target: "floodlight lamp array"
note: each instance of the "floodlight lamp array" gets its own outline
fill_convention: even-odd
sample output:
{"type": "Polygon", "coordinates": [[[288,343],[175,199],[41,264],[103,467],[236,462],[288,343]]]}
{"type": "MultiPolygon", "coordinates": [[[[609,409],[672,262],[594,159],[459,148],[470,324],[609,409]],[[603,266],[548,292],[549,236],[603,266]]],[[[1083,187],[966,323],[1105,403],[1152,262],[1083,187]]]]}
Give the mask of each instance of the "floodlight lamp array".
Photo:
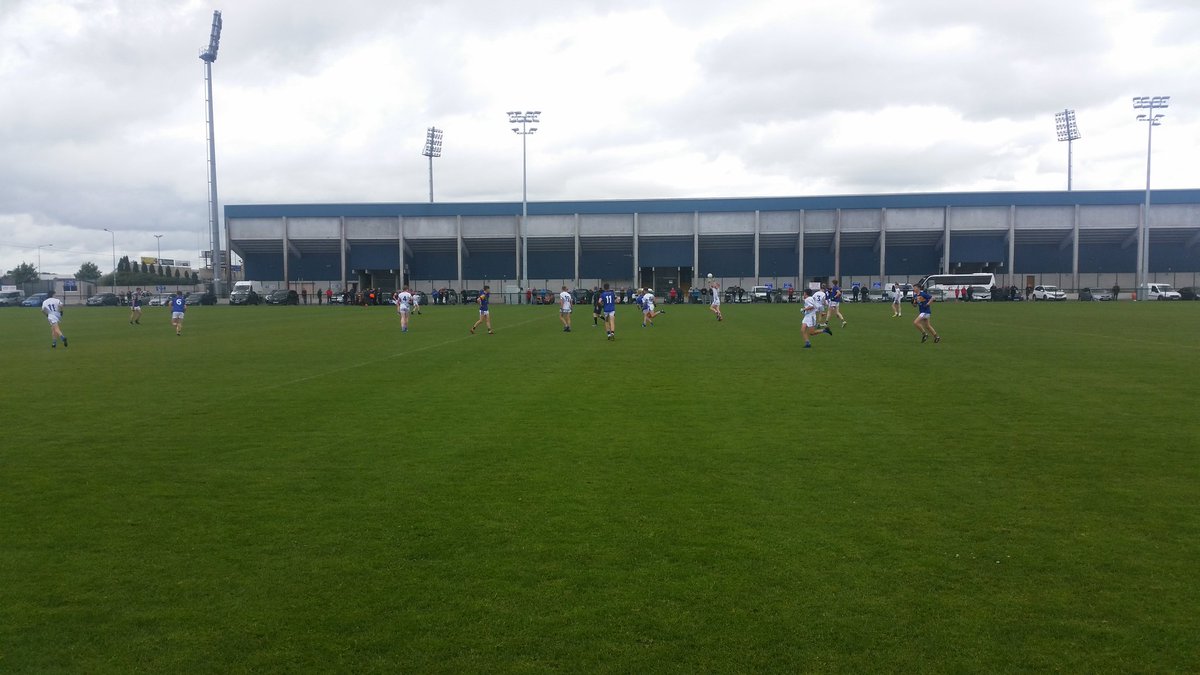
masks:
{"type": "Polygon", "coordinates": [[[442,145],[443,141],[443,131],[435,127],[430,127],[427,131],[427,137],[425,146],[422,153],[424,156],[432,158],[441,156],[442,145]]]}
{"type": "Polygon", "coordinates": [[[1169,107],[1170,96],[1141,96],[1132,98],[1134,109],[1156,109],[1160,108],[1164,109],[1169,107]]]}
{"type": "Polygon", "coordinates": [[[209,46],[201,50],[200,54],[200,58],[209,63],[214,62],[217,58],[222,22],[221,12],[217,9],[214,13],[209,46]]]}
{"type": "Polygon", "coordinates": [[[1068,109],[1055,115],[1056,121],[1056,129],[1059,141],[1068,141],[1079,140],[1081,136],[1076,123],[1075,110],[1068,109]]]}

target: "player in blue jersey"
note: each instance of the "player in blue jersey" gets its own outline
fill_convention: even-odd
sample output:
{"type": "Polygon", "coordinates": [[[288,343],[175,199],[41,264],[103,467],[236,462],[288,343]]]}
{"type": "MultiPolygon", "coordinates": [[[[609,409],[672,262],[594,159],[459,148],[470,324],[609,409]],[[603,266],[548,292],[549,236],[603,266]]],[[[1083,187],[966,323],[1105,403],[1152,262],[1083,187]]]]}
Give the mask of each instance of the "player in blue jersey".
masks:
{"type": "Polygon", "coordinates": [[[170,301],[170,307],[172,320],[172,324],[175,329],[177,336],[181,335],[183,321],[186,310],[186,302],[182,290],[177,290],[175,295],[170,301]]]}
{"type": "Polygon", "coordinates": [[[935,344],[940,342],[940,336],[933,327],[930,322],[931,312],[930,306],[935,300],[933,296],[920,284],[914,284],[914,291],[915,296],[913,302],[918,307],[918,317],[913,321],[914,325],[922,334],[921,343],[926,342],[929,336],[933,335],[935,344]]]}
{"type": "Polygon", "coordinates": [[[482,323],[486,323],[489,334],[493,334],[492,325],[490,319],[489,301],[490,297],[490,286],[485,285],[479,295],[477,300],[479,305],[479,317],[470,330],[471,334],[475,334],[475,329],[482,323]]]}
{"type": "Polygon", "coordinates": [[[831,281],[831,287],[828,295],[829,309],[828,319],[835,313],[841,322],[842,327],[846,327],[847,323],[840,310],[840,305],[842,301],[842,291],[840,286],[840,282],[837,278],[831,281]]]}
{"type": "Polygon", "coordinates": [[[142,313],[142,301],[141,297],[142,293],[142,289],[140,287],[135,290],[130,299],[131,311],[129,322],[131,324],[140,324],[140,317],[142,313]]]}
{"type": "Polygon", "coordinates": [[[610,342],[615,340],[615,314],[616,294],[606,282],[601,293],[602,314],[605,324],[607,338],[610,342]]]}

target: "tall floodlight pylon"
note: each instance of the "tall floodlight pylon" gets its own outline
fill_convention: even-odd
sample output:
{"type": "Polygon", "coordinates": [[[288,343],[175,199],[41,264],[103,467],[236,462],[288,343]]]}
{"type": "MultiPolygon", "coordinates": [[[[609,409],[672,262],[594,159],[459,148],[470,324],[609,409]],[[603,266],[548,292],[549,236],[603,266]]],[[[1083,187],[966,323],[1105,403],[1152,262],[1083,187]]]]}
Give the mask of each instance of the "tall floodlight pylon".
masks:
{"type": "MultiPolygon", "coordinates": [[[[210,233],[211,243],[211,260],[213,276],[213,290],[219,298],[222,294],[220,277],[221,245],[218,204],[212,94],[212,65],[217,58],[222,22],[221,11],[214,11],[209,45],[201,50],[199,57],[205,64],[207,141],[208,139],[210,233]]],[[[231,261],[226,261],[226,270],[229,275],[232,271],[231,261]]]]}
{"type": "Polygon", "coordinates": [[[1072,142],[1081,138],[1081,137],[1076,121],[1075,111],[1071,109],[1067,109],[1055,115],[1057,136],[1059,142],[1066,141],[1068,144],[1068,191],[1072,191],[1072,142]]]}
{"type": "Polygon", "coordinates": [[[427,131],[427,136],[422,155],[429,158],[429,200],[432,204],[434,200],[433,191],[433,158],[441,156],[443,134],[442,130],[435,127],[430,127],[427,131]]]}

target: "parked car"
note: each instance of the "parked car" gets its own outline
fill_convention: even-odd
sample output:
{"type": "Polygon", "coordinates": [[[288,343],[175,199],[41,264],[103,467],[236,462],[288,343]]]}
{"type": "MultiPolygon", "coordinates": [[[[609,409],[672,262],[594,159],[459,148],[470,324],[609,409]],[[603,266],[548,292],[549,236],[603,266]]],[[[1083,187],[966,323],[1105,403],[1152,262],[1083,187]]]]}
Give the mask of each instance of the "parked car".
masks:
{"type": "Polygon", "coordinates": [[[277,305],[299,305],[299,295],[295,290],[289,289],[278,289],[269,293],[265,299],[266,304],[277,305]]]}
{"type": "Polygon", "coordinates": [[[1066,299],[1066,294],[1053,285],[1035,285],[1031,298],[1036,301],[1061,301],[1066,299]]]}
{"type": "Polygon", "coordinates": [[[148,306],[165,306],[169,305],[171,296],[164,294],[151,295],[147,300],[145,304],[148,306]]]}
{"type": "Polygon", "coordinates": [[[739,286],[732,286],[725,289],[724,294],[723,301],[727,303],[750,302],[750,297],[745,290],[745,289],[739,286]]]}
{"type": "Polygon", "coordinates": [[[578,288],[571,291],[574,304],[590,304],[592,301],[592,290],[585,288],[578,288]]]}
{"type": "Polygon", "coordinates": [[[33,307],[40,308],[42,304],[49,295],[46,293],[36,293],[23,300],[20,304],[24,307],[33,307]]]}
{"type": "Polygon", "coordinates": [[[86,299],[85,304],[88,306],[118,306],[122,303],[116,294],[109,292],[103,292],[92,296],[86,299]]]}
{"type": "Polygon", "coordinates": [[[214,292],[205,290],[206,291],[194,291],[186,295],[185,300],[185,305],[214,305],[218,302],[214,292]]]}
{"type": "Polygon", "coordinates": [[[462,304],[472,304],[477,302],[480,291],[473,289],[465,289],[460,293],[460,297],[462,304]]]}
{"type": "Polygon", "coordinates": [[[257,305],[262,302],[262,298],[257,292],[252,289],[240,289],[232,292],[229,297],[229,305],[257,305]]]}
{"type": "Polygon", "coordinates": [[[751,302],[772,302],[771,294],[772,295],[771,289],[766,286],[753,286],[750,290],[749,294],[751,302]]]}
{"type": "Polygon", "coordinates": [[[1194,287],[1182,287],[1179,291],[1182,300],[1200,300],[1200,288],[1194,287]]]}
{"type": "Polygon", "coordinates": [[[1081,289],[1078,296],[1080,301],[1112,301],[1112,295],[1110,291],[1098,288],[1085,288],[1081,289]]]}

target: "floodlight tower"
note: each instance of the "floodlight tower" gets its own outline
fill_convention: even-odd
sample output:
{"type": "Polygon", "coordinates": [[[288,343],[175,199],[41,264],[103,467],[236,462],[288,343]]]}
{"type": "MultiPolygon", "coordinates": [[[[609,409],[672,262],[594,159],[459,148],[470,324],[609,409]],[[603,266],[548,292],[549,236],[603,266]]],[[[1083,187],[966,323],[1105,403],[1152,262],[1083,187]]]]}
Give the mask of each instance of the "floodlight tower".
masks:
{"type": "Polygon", "coordinates": [[[1081,138],[1076,122],[1075,111],[1071,109],[1067,109],[1055,115],[1058,141],[1066,141],[1068,145],[1068,191],[1072,191],[1072,142],[1081,138]]]}
{"type": "Polygon", "coordinates": [[[1137,116],[1137,121],[1147,123],[1148,134],[1147,141],[1147,161],[1145,199],[1144,213],[1139,234],[1137,270],[1137,284],[1139,288],[1147,282],[1149,255],[1149,227],[1151,192],[1151,165],[1152,133],[1154,126],[1159,126],[1164,115],[1154,112],[1158,109],[1166,109],[1169,105],[1170,96],[1143,96],[1133,98],[1133,108],[1139,110],[1144,109],[1149,112],[1137,116]]]}
{"type": "Polygon", "coordinates": [[[425,145],[422,154],[429,159],[429,175],[430,203],[434,202],[433,191],[433,158],[441,156],[443,131],[435,127],[430,127],[427,131],[427,136],[425,145]]]}
{"type": "Polygon", "coordinates": [[[111,230],[108,228],[103,228],[105,232],[109,232],[112,238],[112,267],[111,290],[115,295],[115,279],[117,271],[117,267],[115,253],[115,231],[111,230]]]}
{"type": "Polygon", "coordinates": [[[521,290],[528,289],[528,259],[527,236],[527,137],[537,131],[537,127],[527,127],[531,123],[538,124],[541,111],[509,111],[508,113],[510,123],[514,124],[518,123],[522,126],[512,128],[513,132],[522,137],[522,180],[523,184],[522,205],[522,215],[520,233],[522,244],[521,279],[521,290]]]}
{"type": "MultiPolygon", "coordinates": [[[[222,22],[221,11],[214,11],[209,46],[201,50],[199,57],[205,64],[206,101],[207,111],[206,117],[208,144],[210,233],[212,244],[213,290],[220,298],[220,274],[218,266],[220,258],[220,240],[215,150],[212,95],[212,65],[217,58],[222,22]]],[[[231,273],[230,260],[225,268],[231,273]]]]}
{"type": "Polygon", "coordinates": [[[41,252],[42,248],[53,247],[53,244],[46,244],[37,246],[38,264],[37,268],[38,274],[38,281],[41,281],[42,270],[41,257],[41,252]]]}

